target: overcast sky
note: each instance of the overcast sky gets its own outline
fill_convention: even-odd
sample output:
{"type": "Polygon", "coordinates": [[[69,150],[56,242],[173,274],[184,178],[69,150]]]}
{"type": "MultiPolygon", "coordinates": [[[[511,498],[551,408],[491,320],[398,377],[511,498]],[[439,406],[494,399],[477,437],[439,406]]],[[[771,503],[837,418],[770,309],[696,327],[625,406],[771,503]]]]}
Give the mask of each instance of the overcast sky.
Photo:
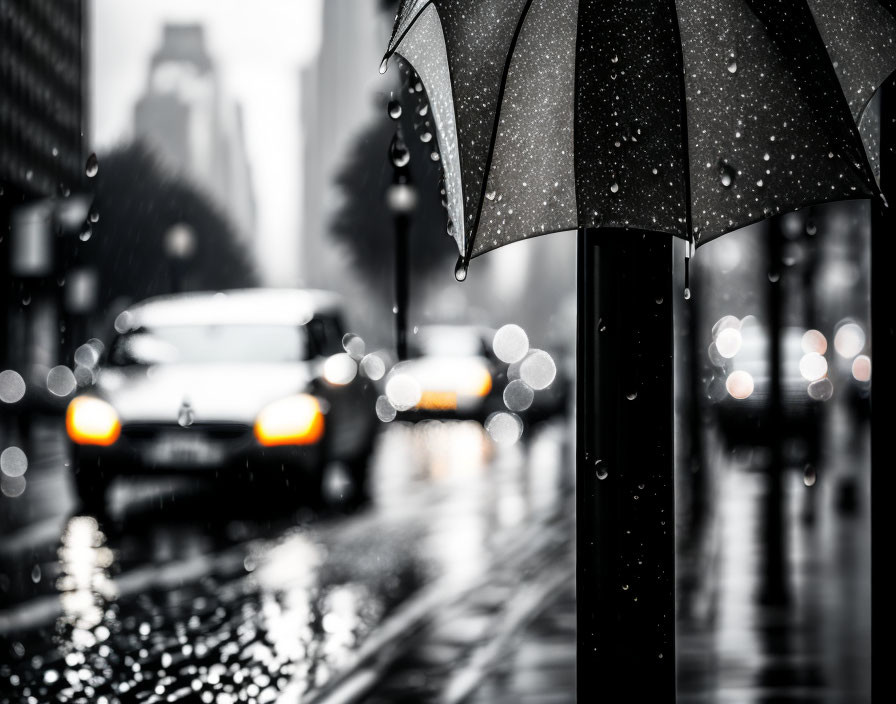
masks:
{"type": "Polygon", "coordinates": [[[299,69],[317,53],[320,36],[320,0],[117,0],[92,0],[92,145],[98,152],[132,137],[133,107],[145,85],[149,58],[160,42],[162,25],[167,21],[200,22],[205,25],[207,44],[229,94],[242,104],[244,113],[248,156],[251,164],[258,211],[258,258],[268,283],[279,285],[294,285],[298,266],[298,242],[301,184],[299,88],[299,69]]]}

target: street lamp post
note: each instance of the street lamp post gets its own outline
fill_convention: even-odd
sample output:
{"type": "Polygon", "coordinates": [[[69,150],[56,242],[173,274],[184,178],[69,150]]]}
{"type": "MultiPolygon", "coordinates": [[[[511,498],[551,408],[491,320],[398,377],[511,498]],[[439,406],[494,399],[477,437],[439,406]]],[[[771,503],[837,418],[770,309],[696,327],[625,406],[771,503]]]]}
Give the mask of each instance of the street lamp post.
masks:
{"type": "Polygon", "coordinates": [[[390,148],[390,155],[393,166],[393,182],[387,190],[387,203],[395,222],[394,271],[394,307],[396,339],[396,353],[399,360],[407,359],[407,315],[409,291],[408,243],[410,226],[410,216],[416,206],[417,198],[416,190],[411,183],[408,151],[398,130],[390,148]]]}

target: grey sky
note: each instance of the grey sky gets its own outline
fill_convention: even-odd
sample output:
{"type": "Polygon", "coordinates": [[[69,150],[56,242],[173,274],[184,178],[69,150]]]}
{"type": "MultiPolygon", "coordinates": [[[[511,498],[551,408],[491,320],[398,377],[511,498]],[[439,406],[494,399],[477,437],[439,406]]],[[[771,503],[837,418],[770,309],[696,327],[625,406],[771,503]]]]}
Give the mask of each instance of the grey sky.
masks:
{"type": "Polygon", "coordinates": [[[252,171],[258,209],[257,257],[267,284],[294,285],[298,267],[298,241],[301,201],[301,151],[299,97],[299,69],[316,54],[320,37],[320,0],[126,0],[93,0],[91,4],[92,76],[92,144],[98,151],[131,138],[134,104],[144,88],[149,57],[160,41],[162,25],[167,21],[200,22],[205,25],[208,44],[229,94],[241,103],[244,111],[247,149],[252,171]]]}

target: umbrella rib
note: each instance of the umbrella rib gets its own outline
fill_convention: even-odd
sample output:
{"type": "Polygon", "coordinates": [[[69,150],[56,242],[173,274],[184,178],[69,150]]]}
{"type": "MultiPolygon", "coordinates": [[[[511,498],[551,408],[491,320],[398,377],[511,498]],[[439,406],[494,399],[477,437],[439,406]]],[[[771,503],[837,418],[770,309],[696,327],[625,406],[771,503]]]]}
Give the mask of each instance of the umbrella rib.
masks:
{"type": "Polygon", "coordinates": [[[476,217],[471,232],[471,236],[465,245],[464,262],[469,262],[473,250],[475,237],[479,226],[483,209],[499,128],[504,96],[508,80],[510,68],[518,40],[533,0],[527,0],[526,4],[522,11],[510,45],[501,80],[496,108],[495,119],[487,153],[480,196],[477,208],[476,217]]]}
{"type": "Polygon", "coordinates": [[[854,164],[850,159],[846,159],[847,163],[864,179],[870,183],[874,195],[880,195],[881,192],[868,157],[858,126],[858,122],[852,118],[852,112],[842,86],[830,60],[830,55],[823,37],[807,0],[802,0],[801,4],[805,8],[805,12],[810,20],[809,24],[814,32],[815,38],[824,51],[829,60],[823,66],[833,75],[834,83],[839,89],[835,92],[840,96],[841,111],[845,110],[850,117],[848,121],[848,128],[851,133],[858,152],[862,160],[862,164],[854,164]]]}
{"type": "Polygon", "coordinates": [[[397,39],[394,35],[390,41],[390,47],[387,51],[384,58],[387,59],[396,53],[397,49],[414,26],[427,8],[434,3],[434,0],[428,0],[420,9],[405,29],[397,39]]]}
{"type": "Polygon", "coordinates": [[[678,15],[677,0],[671,0],[675,24],[675,32],[680,64],[680,92],[681,116],[681,133],[683,152],[683,163],[685,167],[684,179],[685,197],[685,238],[689,247],[694,238],[692,218],[692,201],[690,150],[688,123],[688,109],[686,85],[686,75],[683,43],[678,15]]]}

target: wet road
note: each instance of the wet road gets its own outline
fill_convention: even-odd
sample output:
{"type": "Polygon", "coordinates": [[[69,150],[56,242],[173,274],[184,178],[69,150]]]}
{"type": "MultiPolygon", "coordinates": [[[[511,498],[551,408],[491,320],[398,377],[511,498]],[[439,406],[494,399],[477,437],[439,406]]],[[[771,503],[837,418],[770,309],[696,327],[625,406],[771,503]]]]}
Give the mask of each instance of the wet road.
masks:
{"type": "MultiPolygon", "coordinates": [[[[381,436],[373,462],[373,504],[359,511],[347,511],[351,486],[337,466],[330,469],[327,485],[332,507],[318,514],[247,486],[242,496],[222,496],[211,487],[171,481],[134,481],[113,490],[111,518],[101,524],[92,516],[78,515],[69,487],[63,447],[57,435],[43,428],[27,474],[27,492],[18,498],[4,497],[0,551],[0,702],[240,702],[351,701],[387,682],[389,669],[407,655],[417,633],[441,628],[472,662],[487,665],[502,653],[503,644],[572,578],[568,429],[558,424],[540,428],[525,443],[498,449],[474,423],[429,423],[416,426],[392,425],[381,436]]],[[[460,692],[478,683],[470,674],[437,683],[443,692],[460,692]]]]}

